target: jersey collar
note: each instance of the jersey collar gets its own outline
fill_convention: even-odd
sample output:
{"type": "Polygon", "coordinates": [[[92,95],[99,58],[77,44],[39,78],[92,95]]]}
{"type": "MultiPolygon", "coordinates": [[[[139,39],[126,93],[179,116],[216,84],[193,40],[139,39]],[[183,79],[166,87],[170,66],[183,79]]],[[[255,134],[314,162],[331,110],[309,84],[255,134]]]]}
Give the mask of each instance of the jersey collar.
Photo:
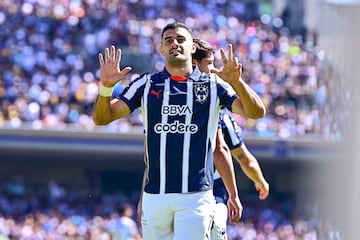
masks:
{"type": "MultiPolygon", "coordinates": [[[[199,69],[196,65],[193,65],[193,72],[190,74],[188,78],[193,79],[191,80],[197,81],[200,77],[201,73],[199,69]]],[[[161,73],[162,78],[166,79],[167,78],[171,77],[170,73],[164,68],[162,72],[161,73]]],[[[176,76],[172,76],[172,79],[175,80],[180,81],[178,80],[183,81],[183,77],[176,76]]]]}

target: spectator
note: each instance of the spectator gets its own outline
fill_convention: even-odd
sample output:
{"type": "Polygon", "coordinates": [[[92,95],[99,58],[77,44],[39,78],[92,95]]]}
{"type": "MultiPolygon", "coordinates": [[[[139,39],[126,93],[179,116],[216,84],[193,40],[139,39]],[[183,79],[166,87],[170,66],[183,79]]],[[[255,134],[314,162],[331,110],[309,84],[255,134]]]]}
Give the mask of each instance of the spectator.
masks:
{"type": "MultiPolygon", "coordinates": [[[[92,240],[105,239],[111,239],[111,230],[110,226],[120,219],[116,213],[117,206],[130,204],[131,209],[135,209],[137,199],[133,200],[127,197],[119,197],[122,193],[116,193],[109,195],[92,195],[90,201],[88,194],[81,194],[69,188],[65,188],[66,198],[52,200],[47,192],[40,191],[41,186],[24,183],[28,194],[15,197],[6,191],[6,187],[11,180],[4,180],[0,181],[0,239],[56,239],[88,239],[92,240]]],[[[271,237],[275,239],[305,238],[314,239],[327,239],[332,240],[341,239],[340,233],[329,223],[320,218],[315,209],[316,204],[315,200],[308,201],[312,196],[301,194],[300,204],[293,205],[293,199],[289,197],[277,197],[275,192],[265,203],[260,205],[250,198],[243,197],[242,201],[246,207],[243,212],[242,221],[236,224],[228,224],[227,229],[230,240],[239,239],[245,240],[249,239],[271,237]]]]}
{"type": "Polygon", "coordinates": [[[109,222],[108,224],[108,228],[112,235],[112,239],[115,240],[141,240],[142,238],[140,234],[136,223],[133,219],[133,210],[132,205],[131,205],[127,203],[124,203],[119,205],[118,209],[118,216],[114,216],[109,222]]]}
{"type": "MultiPolygon", "coordinates": [[[[151,70],[147,66],[155,65],[157,70],[162,69],[164,63],[156,48],[161,30],[171,17],[188,22],[191,28],[198,32],[200,38],[207,39],[218,48],[224,48],[228,42],[236,47],[236,53],[243,66],[244,77],[267,104],[269,111],[266,118],[255,121],[236,118],[239,125],[244,128],[244,135],[255,133],[262,137],[277,137],[286,138],[305,135],[320,136],[330,140],[341,139],[341,126],[346,125],[337,122],[345,122],[348,114],[347,108],[339,115],[330,116],[329,112],[339,105],[338,101],[346,101],[343,91],[338,88],[332,89],[331,82],[332,78],[320,55],[299,37],[289,35],[288,30],[281,19],[259,14],[257,6],[248,6],[235,1],[223,2],[212,0],[202,4],[192,0],[186,2],[187,8],[180,8],[177,4],[165,7],[159,1],[147,2],[118,2],[120,3],[90,1],[86,4],[80,1],[63,5],[61,1],[20,3],[5,1],[0,3],[0,22],[2,29],[0,36],[1,57],[0,72],[0,126],[10,128],[95,130],[93,123],[90,114],[97,92],[98,64],[96,60],[97,53],[113,42],[119,43],[126,53],[131,55],[131,63],[124,62],[125,65],[137,66],[129,77],[129,81],[142,72],[151,70]],[[145,60],[155,64],[134,64],[145,60]],[[323,101],[333,100],[324,107],[323,101]],[[254,21],[255,16],[262,16],[254,21]]],[[[138,113],[127,120],[113,124],[125,126],[128,132],[141,132],[140,123],[141,119],[138,113]]],[[[120,127],[98,128],[104,131],[117,131],[121,128],[120,127]]]]}

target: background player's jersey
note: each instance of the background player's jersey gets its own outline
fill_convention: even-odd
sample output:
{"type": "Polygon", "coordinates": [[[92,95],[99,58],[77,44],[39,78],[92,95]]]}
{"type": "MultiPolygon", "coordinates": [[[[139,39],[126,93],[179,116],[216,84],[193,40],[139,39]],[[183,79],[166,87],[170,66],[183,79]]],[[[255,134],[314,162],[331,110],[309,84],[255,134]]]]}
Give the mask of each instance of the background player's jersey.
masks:
{"type": "Polygon", "coordinates": [[[218,128],[221,128],[222,130],[223,135],[224,139],[230,150],[232,150],[242,145],[243,144],[243,140],[241,136],[241,130],[240,128],[233,117],[228,113],[226,109],[221,109],[219,115],[219,119],[218,128]]]}
{"type": "MultiPolygon", "coordinates": [[[[226,109],[220,110],[218,128],[220,128],[222,131],[224,139],[230,150],[232,150],[242,145],[244,140],[241,137],[241,130],[231,115],[228,114],[226,109]]],[[[215,171],[214,178],[214,185],[213,189],[216,201],[218,203],[222,202],[222,203],[226,204],[228,196],[225,186],[218,172],[219,171],[215,171]]]]}
{"type": "Polygon", "coordinates": [[[201,73],[196,66],[194,72],[187,78],[171,76],[166,70],[152,75],[144,74],[130,84],[119,97],[128,104],[131,111],[141,107],[144,123],[144,129],[147,144],[148,174],[148,181],[144,190],[148,193],[181,193],[210,190],[213,186],[213,151],[215,144],[215,136],[218,120],[218,113],[221,105],[230,109],[233,101],[236,97],[234,90],[226,83],[213,74],[201,73]]]}

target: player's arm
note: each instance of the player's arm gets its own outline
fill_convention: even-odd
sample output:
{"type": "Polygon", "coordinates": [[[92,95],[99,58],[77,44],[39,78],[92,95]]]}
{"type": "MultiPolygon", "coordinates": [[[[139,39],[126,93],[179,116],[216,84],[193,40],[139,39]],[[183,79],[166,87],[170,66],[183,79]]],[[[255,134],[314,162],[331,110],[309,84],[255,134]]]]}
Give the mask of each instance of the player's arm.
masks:
{"type": "Polygon", "coordinates": [[[243,208],[239,199],[237,187],[234,170],[232,159],[230,153],[230,151],[225,142],[222,135],[221,129],[218,128],[216,138],[216,147],[214,153],[214,158],[215,166],[219,173],[222,179],[227,190],[229,196],[228,205],[229,217],[231,222],[238,222],[241,217],[243,208]]]}
{"type": "Polygon", "coordinates": [[[102,53],[99,53],[100,73],[100,88],[99,95],[95,103],[93,111],[93,119],[96,125],[105,125],[116,119],[123,117],[127,115],[131,112],[129,108],[126,103],[119,99],[111,100],[111,96],[113,88],[116,83],[124,79],[126,75],[131,69],[130,67],[126,67],[122,70],[120,70],[121,51],[122,50],[118,49],[115,54],[115,47],[111,45],[111,49],[107,48],[105,49],[104,58],[102,53]]]}
{"type": "Polygon", "coordinates": [[[140,196],[137,207],[137,212],[139,221],[141,224],[142,214],[142,199],[145,186],[147,178],[147,169],[148,167],[146,163],[143,177],[142,185],[141,189],[140,196]]]}
{"type": "Polygon", "coordinates": [[[220,50],[223,66],[222,70],[211,69],[211,72],[216,74],[225,81],[229,83],[238,95],[238,98],[233,101],[232,106],[232,112],[236,113],[249,118],[256,119],[264,117],[266,113],[266,109],[261,99],[251,87],[241,78],[242,72],[242,65],[239,63],[237,58],[233,56],[233,51],[232,46],[230,43],[228,46],[228,57],[226,57],[223,49],[220,50]]]}
{"type": "Polygon", "coordinates": [[[147,154],[146,147],[146,138],[144,135],[144,162],[145,166],[143,178],[142,184],[141,188],[139,201],[137,207],[137,212],[139,221],[141,224],[142,212],[142,200],[143,194],[147,179],[148,168],[147,157],[146,159],[147,154]]]}
{"type": "Polygon", "coordinates": [[[257,191],[259,191],[259,198],[262,199],[266,199],[269,193],[269,185],[267,181],[266,181],[264,177],[258,161],[257,160],[249,151],[244,143],[242,145],[232,150],[231,149],[231,153],[239,164],[242,170],[248,178],[252,180],[254,184],[257,191]]]}
{"type": "Polygon", "coordinates": [[[231,85],[239,97],[238,97],[233,101],[232,106],[232,112],[236,113],[248,118],[256,119],[264,117],[266,113],[266,109],[260,97],[241,79],[239,81],[235,82],[231,85]]]}
{"type": "Polygon", "coordinates": [[[106,125],[111,122],[117,119],[128,115],[131,113],[130,109],[126,103],[120,99],[116,99],[110,100],[110,97],[106,97],[102,96],[99,95],[94,105],[93,112],[93,119],[96,125],[106,125]]]}

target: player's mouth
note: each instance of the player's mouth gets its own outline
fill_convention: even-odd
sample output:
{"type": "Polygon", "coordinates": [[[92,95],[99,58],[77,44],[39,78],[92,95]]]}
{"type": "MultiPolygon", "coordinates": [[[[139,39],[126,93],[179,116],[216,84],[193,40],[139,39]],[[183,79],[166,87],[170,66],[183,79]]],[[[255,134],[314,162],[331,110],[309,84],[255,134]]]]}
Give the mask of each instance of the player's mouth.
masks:
{"type": "Polygon", "coordinates": [[[182,53],[178,50],[176,49],[175,49],[172,50],[168,53],[171,55],[177,55],[182,53]]]}

